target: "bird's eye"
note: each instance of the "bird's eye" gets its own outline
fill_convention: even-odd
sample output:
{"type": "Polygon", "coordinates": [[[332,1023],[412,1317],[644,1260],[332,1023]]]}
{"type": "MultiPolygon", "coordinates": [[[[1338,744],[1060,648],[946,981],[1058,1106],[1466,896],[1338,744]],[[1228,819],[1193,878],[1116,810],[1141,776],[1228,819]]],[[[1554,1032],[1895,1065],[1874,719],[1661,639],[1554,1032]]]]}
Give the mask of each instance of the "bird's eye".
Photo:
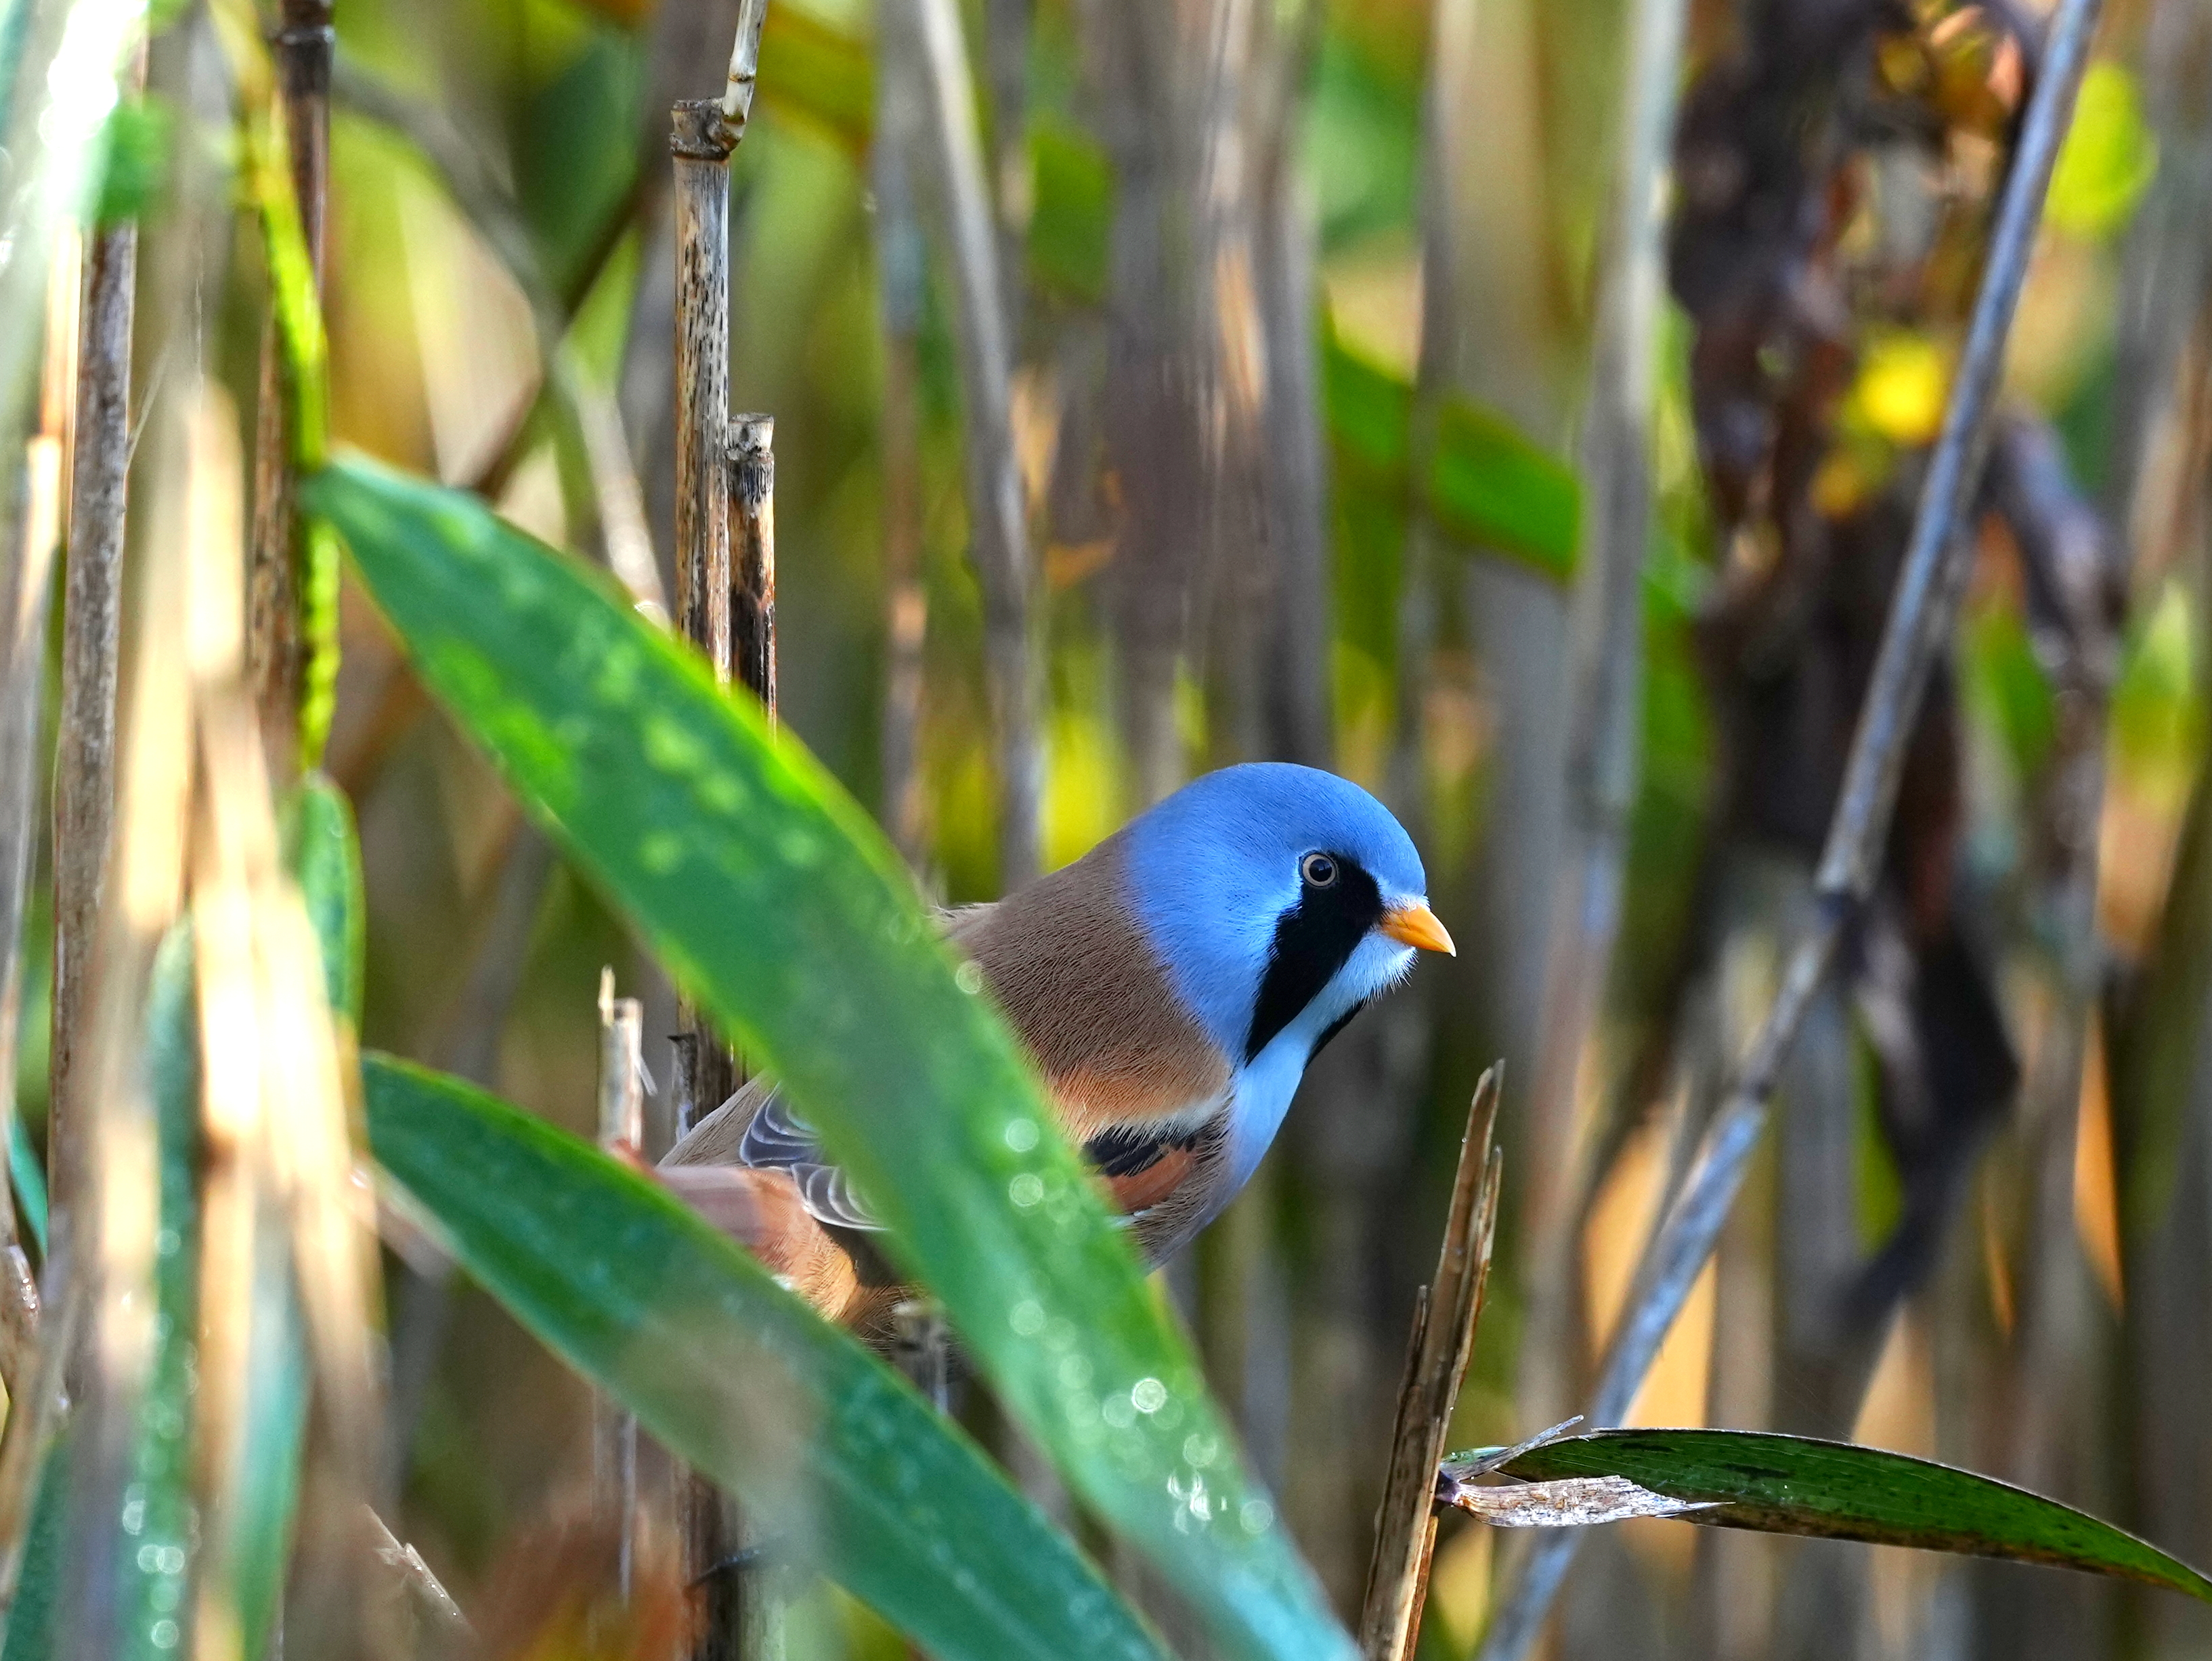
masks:
{"type": "Polygon", "coordinates": [[[1304,856],[1300,867],[1302,877],[1306,885],[1314,888],[1328,888],[1338,880],[1339,867],[1336,861],[1326,854],[1314,853],[1304,856]]]}

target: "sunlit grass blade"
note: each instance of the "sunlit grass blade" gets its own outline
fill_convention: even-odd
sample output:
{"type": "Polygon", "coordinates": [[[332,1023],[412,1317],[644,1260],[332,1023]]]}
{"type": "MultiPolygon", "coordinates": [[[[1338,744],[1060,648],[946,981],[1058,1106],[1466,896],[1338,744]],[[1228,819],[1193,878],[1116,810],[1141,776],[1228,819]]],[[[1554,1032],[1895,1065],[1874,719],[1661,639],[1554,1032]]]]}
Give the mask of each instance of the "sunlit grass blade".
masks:
{"type": "Polygon", "coordinates": [[[368,586],[432,691],[492,754],[524,800],[642,930],[662,960],[791,1095],[890,1227],[890,1250],[938,1295],[1007,1410],[1050,1455],[1072,1488],[1178,1585],[1230,1653],[1251,1657],[1345,1656],[1349,1643],[1263,1498],[1248,1482],[1188,1346],[1154,1296],[1076,1154],[1060,1137],[1011,1037],[981,998],[958,983],[909,879],[874,825],[801,745],[769,736],[756,706],[719,691],[702,661],[640,620],[600,575],[507,526],[477,500],[347,458],[310,481],[304,499],[340,528],[368,586]]]}
{"type": "Polygon", "coordinates": [[[359,849],[350,806],[340,788],[319,774],[306,779],[287,801],[282,825],[285,865],[299,886],[323,957],[327,1003],[333,1015],[359,1028],[365,975],[366,906],[359,849]]]}
{"type": "Polygon", "coordinates": [[[7,1609],[4,1645],[0,1645],[0,1661],[48,1661],[54,1650],[54,1620],[63,1575],[72,1445],[65,1427],[48,1447],[41,1462],[12,1601],[7,1609]]]}
{"type": "Polygon", "coordinates": [[[192,1491],[197,1369],[200,1067],[191,930],[180,924],[164,939],[155,958],[147,1005],[144,1056],[149,1097],[157,1120],[160,1220],[153,1278],[158,1317],[144,1392],[139,1403],[125,1515],[115,1537],[118,1636],[124,1656],[150,1661],[174,1654],[185,1627],[189,1565],[197,1536],[192,1491]]]}
{"type": "MultiPolygon", "coordinates": [[[[40,331],[21,321],[41,315],[53,240],[64,226],[84,219],[100,181],[107,119],[116,104],[123,55],[144,23],[145,0],[68,0],[68,3],[9,6],[0,11],[0,59],[9,76],[0,88],[5,122],[0,142],[10,160],[9,187],[0,213],[0,315],[10,323],[0,334],[0,452],[19,457],[23,419],[36,388],[42,343],[40,331]]],[[[13,493],[12,477],[0,492],[13,493]]]]}
{"type": "Polygon", "coordinates": [[[466,1270],[539,1338],[639,1415],[640,1422],[688,1463],[759,1504],[768,1527],[943,1661],[1070,1661],[1077,1656],[1155,1661],[1160,1652],[1089,1563],[991,1467],[972,1444],[875,1356],[826,1323],[665,1190],[579,1140],[452,1079],[372,1055],[363,1064],[371,1145],[380,1166],[439,1228],[466,1270]]]}
{"type": "Polygon", "coordinates": [[[1766,1532],[1814,1536],[2037,1562],[2141,1580],[2212,1602],[2212,1579],[2138,1538],[2081,1512],[1987,1477],[1898,1453],[1824,1440],[1735,1430],[1610,1430],[1547,1442],[1504,1464],[1506,1475],[1534,1482],[1617,1475],[1656,1494],[1704,1506],[1682,1520],[1766,1532]]]}
{"type": "Polygon", "coordinates": [[[16,1204],[41,1259],[48,1250],[48,1196],[43,1165],[20,1114],[9,1115],[7,1158],[16,1204]]]}

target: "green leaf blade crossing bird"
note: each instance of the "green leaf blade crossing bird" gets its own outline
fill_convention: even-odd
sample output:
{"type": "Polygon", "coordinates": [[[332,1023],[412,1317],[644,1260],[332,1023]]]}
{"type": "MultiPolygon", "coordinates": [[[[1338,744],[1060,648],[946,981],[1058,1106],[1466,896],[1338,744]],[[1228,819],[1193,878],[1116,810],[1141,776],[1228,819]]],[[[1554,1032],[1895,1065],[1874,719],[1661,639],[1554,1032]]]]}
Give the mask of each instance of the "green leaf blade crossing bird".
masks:
{"type": "MultiPolygon", "coordinates": [[[[1308,1063],[1370,1001],[1407,977],[1419,949],[1453,952],[1452,940],[1428,906],[1425,871],[1411,838],[1382,804],[1358,786],[1321,770],[1283,764],[1250,764],[1207,774],[1172,794],[1077,861],[999,901],[950,914],[948,940],[981,971],[986,989],[1035,1062],[1065,1132],[1085,1151],[1149,1263],[1164,1262],[1218,1214],[1251,1177],[1280,1126],[1308,1063]]],[[[755,1080],[695,1127],[663,1161],[663,1178],[830,1317],[877,1343],[887,1341],[891,1311],[906,1294],[868,1238],[879,1229],[862,1198],[769,1080],[755,1080]]]]}

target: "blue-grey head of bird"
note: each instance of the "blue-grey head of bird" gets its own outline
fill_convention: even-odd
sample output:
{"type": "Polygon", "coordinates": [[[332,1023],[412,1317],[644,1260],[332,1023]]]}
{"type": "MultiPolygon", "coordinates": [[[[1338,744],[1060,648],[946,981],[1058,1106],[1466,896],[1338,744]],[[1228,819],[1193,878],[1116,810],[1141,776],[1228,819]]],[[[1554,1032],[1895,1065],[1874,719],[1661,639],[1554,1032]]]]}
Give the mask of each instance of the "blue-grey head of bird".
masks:
{"type": "Polygon", "coordinates": [[[1273,1138],[1308,1062],[1365,1003],[1408,975],[1418,947],[1452,952],[1450,938],[1428,906],[1425,869],[1409,835],[1382,803],[1356,784],[1313,768],[1258,763],[1207,774],[1164,800],[1127,829],[1124,854],[1130,904],[1176,991],[1237,1074],[1231,1160],[1233,1184],[1241,1184],[1273,1138]]]}

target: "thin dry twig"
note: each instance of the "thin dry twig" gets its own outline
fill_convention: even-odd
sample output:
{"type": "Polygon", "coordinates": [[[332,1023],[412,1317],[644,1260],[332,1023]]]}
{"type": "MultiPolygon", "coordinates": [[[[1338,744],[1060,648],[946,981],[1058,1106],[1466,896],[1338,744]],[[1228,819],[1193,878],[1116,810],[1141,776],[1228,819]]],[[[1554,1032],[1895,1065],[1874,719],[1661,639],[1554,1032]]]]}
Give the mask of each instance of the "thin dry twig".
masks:
{"type": "MultiPolygon", "coordinates": [[[[642,1005],[636,998],[616,998],[614,970],[609,966],[602,970],[599,1000],[601,1043],[599,1102],[599,1142],[607,1151],[637,1159],[644,1143],[643,1111],[642,1005]]],[[[603,1522],[617,1529],[618,1588],[626,1600],[631,1593],[635,1564],[638,1488],[636,1420],[603,1393],[594,1399],[594,1472],[595,1506],[603,1522]]]]}
{"type": "Polygon", "coordinates": [[[927,800],[919,762],[928,599],[922,577],[923,514],[921,452],[921,330],[924,307],[925,248],[916,210],[912,165],[921,123],[908,70],[886,60],[878,70],[877,123],[871,157],[881,321],[884,339],[884,379],[881,402],[884,543],[886,569],[886,671],[880,742],[881,818],[908,866],[921,867],[926,854],[927,800]]]}
{"type": "Polygon", "coordinates": [[[1031,612],[1033,581],[1022,476],[1012,429],[1010,350],[969,70],[956,0],[895,0],[885,7],[886,50],[912,63],[921,91],[922,154],[942,205],[953,280],[972,532],[971,554],[983,599],[987,672],[995,735],[1001,890],[1011,891],[1039,870],[1043,761],[1038,715],[1040,692],[1031,612]]]}
{"type": "Polygon", "coordinates": [[[1472,1350],[1489,1273],[1503,1158],[1492,1143],[1503,1068],[1494,1066],[1484,1073],[1473,1098],[1435,1280],[1419,1294],[1358,1632],[1359,1648],[1369,1661],[1401,1661],[1411,1654],[1419,1631],[1436,1533],[1434,1505],[1449,1425],[1472,1350]]]}
{"type": "Polygon", "coordinates": [[[742,139],[746,130],[756,88],[760,45],[767,9],[767,0],[741,0],[720,113],[732,147],[742,139]]]}
{"type": "Polygon", "coordinates": [[[459,1606],[414,1546],[401,1542],[374,1508],[362,1507],[373,1554],[405,1590],[411,1603],[441,1635],[473,1647],[476,1639],[474,1628],[459,1606]]]}
{"type": "MultiPolygon", "coordinates": [[[[2102,0],[2065,0],[2056,14],[1995,221],[1964,351],[1932,458],[1818,873],[1822,916],[1793,954],[1775,1003],[1741,1062],[1723,1105],[1704,1133],[1680,1188],[1644,1251],[1626,1315],[1617,1329],[1589,1415],[1601,1427],[1620,1422],[1715,1244],[1762,1131],[1779,1068],[1837,952],[1846,918],[1871,891],[1897,795],[1906,746],[1936,658],[1952,631],[1973,546],[1960,523],[1984,470],[1996,383],[2057,149],[2068,127],[2102,0]]],[[[1576,1548],[1577,1535],[1565,1531],[1540,1543],[1484,1644],[1484,1661],[1517,1661],[1528,1652],[1576,1548]]]]}

